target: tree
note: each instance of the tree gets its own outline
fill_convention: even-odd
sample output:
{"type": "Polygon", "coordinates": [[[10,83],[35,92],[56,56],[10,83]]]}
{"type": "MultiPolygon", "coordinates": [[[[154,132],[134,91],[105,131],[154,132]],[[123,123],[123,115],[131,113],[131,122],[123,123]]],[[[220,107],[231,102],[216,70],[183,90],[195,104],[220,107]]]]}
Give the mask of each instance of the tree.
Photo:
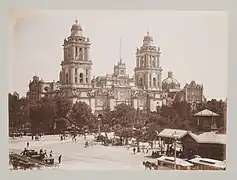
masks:
{"type": "Polygon", "coordinates": [[[55,103],[55,111],[57,118],[67,118],[68,112],[71,110],[72,106],[72,102],[69,100],[65,98],[63,98],[59,96],[55,96],[53,100],[55,103]]]}
{"type": "Polygon", "coordinates": [[[123,103],[121,104],[120,104],[116,106],[112,117],[119,121],[119,125],[120,124],[124,127],[131,127],[134,120],[135,114],[136,114],[136,110],[131,106],[124,103],[123,103]]]}
{"type": "Polygon", "coordinates": [[[221,129],[225,129],[220,131],[226,131],[226,124],[227,104],[223,101],[222,100],[218,101],[215,99],[211,99],[213,100],[207,101],[207,105],[206,105],[208,109],[218,114],[219,115],[216,119],[217,127],[221,129]]]}
{"type": "Polygon", "coordinates": [[[65,131],[70,124],[69,120],[64,118],[61,118],[57,120],[56,123],[56,129],[58,132],[65,131]]]}
{"type": "Polygon", "coordinates": [[[22,97],[20,98],[18,93],[16,92],[12,93],[14,94],[9,93],[8,96],[8,101],[9,119],[9,125],[10,131],[16,131],[20,130],[23,126],[23,125],[29,121],[28,118],[28,102],[26,98],[24,97],[22,97]]]}
{"type": "Polygon", "coordinates": [[[77,102],[73,105],[72,110],[72,117],[77,125],[77,126],[81,127],[88,126],[92,123],[93,123],[95,118],[90,107],[84,102],[78,101],[80,102],[77,102]]]}

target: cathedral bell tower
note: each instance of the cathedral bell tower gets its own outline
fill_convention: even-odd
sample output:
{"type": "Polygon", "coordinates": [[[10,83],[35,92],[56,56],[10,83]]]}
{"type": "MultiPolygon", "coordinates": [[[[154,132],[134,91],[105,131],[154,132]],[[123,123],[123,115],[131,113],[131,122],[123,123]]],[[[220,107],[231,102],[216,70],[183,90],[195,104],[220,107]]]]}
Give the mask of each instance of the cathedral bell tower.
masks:
{"type": "Polygon", "coordinates": [[[120,49],[119,56],[120,58],[118,63],[116,63],[118,64],[114,66],[114,76],[119,77],[125,77],[127,76],[126,71],[126,66],[125,62],[121,61],[123,60],[122,53],[122,40],[120,37],[120,49]]]}
{"type": "Polygon", "coordinates": [[[161,90],[161,83],[162,67],[161,69],[159,60],[161,52],[160,53],[160,48],[158,48],[154,45],[153,44],[153,39],[151,35],[147,31],[147,35],[144,37],[143,41],[143,45],[139,48],[137,48],[136,57],[135,78],[135,85],[140,88],[142,89],[153,90],[161,90]]]}
{"type": "Polygon", "coordinates": [[[77,19],[73,25],[72,25],[71,29],[71,33],[69,37],[64,39],[63,49],[64,55],[62,63],[61,61],[60,81],[61,87],[62,89],[75,88],[90,88],[91,82],[91,77],[92,61],[91,61],[89,56],[90,46],[89,38],[84,37],[82,33],[83,32],[82,28],[78,22],[78,20],[77,19]]]}

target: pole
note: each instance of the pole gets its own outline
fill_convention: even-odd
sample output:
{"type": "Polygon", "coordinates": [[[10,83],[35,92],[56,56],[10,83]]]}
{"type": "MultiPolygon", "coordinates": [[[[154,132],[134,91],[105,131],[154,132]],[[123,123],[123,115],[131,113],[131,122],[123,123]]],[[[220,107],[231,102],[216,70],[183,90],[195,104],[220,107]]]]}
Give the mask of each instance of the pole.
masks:
{"type": "Polygon", "coordinates": [[[174,170],[176,170],[176,136],[174,139],[174,151],[175,149],[174,154],[174,170]]]}
{"type": "Polygon", "coordinates": [[[122,64],[122,38],[120,38],[120,42],[119,55],[120,56],[119,59],[119,63],[122,64]]]}
{"type": "Polygon", "coordinates": [[[100,123],[101,119],[99,117],[98,119],[98,124],[99,122],[98,126],[99,136],[101,133],[101,128],[100,125],[101,127],[100,123]]]}

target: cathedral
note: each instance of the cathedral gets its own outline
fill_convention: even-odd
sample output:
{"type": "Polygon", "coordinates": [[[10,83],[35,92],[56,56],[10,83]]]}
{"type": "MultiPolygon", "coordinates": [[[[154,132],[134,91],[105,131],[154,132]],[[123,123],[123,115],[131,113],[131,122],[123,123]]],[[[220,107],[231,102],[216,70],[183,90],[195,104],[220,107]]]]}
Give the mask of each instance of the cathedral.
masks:
{"type": "Polygon", "coordinates": [[[42,97],[52,97],[57,94],[72,101],[74,103],[80,101],[87,103],[91,108],[93,112],[97,114],[102,112],[106,108],[113,110],[116,105],[123,103],[130,105],[136,109],[156,111],[156,106],[168,105],[176,99],[192,102],[201,102],[205,99],[203,95],[203,85],[196,85],[194,81],[189,84],[186,84],[184,88],[181,88],[180,84],[173,76],[173,72],[168,72],[168,77],[162,81],[162,68],[160,65],[160,48],[155,45],[152,36],[148,33],[143,37],[143,42],[139,48],[137,48],[135,56],[136,65],[134,69],[134,74],[131,78],[127,72],[126,65],[122,58],[114,65],[113,73],[102,76],[92,77],[91,72],[93,63],[90,57],[90,47],[91,43],[89,38],[84,36],[82,28],[76,19],[76,22],[72,25],[70,35],[64,39],[63,48],[64,55],[61,64],[61,69],[59,75],[59,81],[55,82],[45,82],[35,75],[29,85],[29,90],[27,94],[28,99],[31,106],[37,105],[42,97]]]}

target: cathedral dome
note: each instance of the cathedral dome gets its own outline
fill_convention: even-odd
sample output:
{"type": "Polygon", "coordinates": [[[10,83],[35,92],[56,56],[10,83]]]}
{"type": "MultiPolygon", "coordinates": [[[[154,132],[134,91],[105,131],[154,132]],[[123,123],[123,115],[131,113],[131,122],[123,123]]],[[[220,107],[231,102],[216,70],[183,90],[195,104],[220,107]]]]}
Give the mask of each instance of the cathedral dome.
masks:
{"type": "Polygon", "coordinates": [[[168,72],[168,77],[162,81],[162,89],[166,91],[169,91],[171,89],[178,89],[180,88],[180,84],[174,77],[173,79],[173,74],[172,72],[168,72]]]}

